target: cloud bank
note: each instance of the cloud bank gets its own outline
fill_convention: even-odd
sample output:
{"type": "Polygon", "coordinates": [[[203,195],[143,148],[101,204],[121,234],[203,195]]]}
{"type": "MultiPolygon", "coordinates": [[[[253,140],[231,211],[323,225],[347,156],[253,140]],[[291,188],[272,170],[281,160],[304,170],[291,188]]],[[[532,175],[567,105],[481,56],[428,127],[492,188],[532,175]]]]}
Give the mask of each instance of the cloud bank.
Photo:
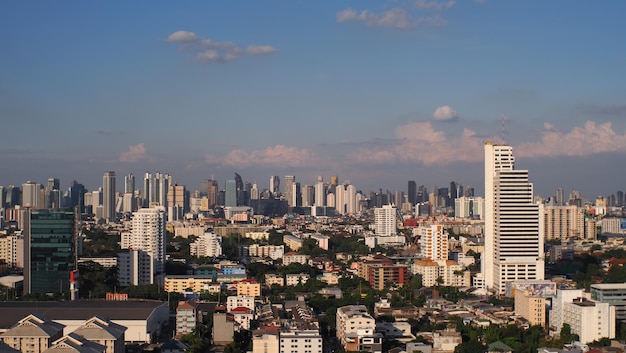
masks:
{"type": "Polygon", "coordinates": [[[133,146],[129,146],[129,150],[125,152],[120,153],[118,161],[124,163],[133,163],[138,161],[142,159],[146,156],[146,150],[144,145],[145,144],[141,143],[133,146]]]}
{"type": "Polygon", "coordinates": [[[269,55],[278,51],[275,47],[268,45],[249,45],[245,47],[236,44],[232,42],[220,42],[207,38],[203,38],[192,32],[180,30],[170,34],[165,41],[169,43],[178,43],[183,51],[190,51],[194,53],[195,59],[204,62],[211,62],[230,61],[238,59],[244,56],[256,56],[269,55]]]}
{"type": "Polygon", "coordinates": [[[568,132],[562,132],[555,129],[553,125],[548,123],[544,124],[544,129],[541,133],[541,140],[536,142],[528,142],[520,144],[515,150],[517,155],[530,158],[543,157],[574,156],[588,156],[601,153],[612,152],[626,152],[626,131],[622,134],[616,133],[612,127],[610,122],[599,124],[593,121],[587,121],[583,127],[575,127],[568,132]]]}
{"type": "Polygon", "coordinates": [[[318,162],[319,158],[312,152],[305,148],[297,148],[279,144],[274,146],[268,147],[262,150],[257,150],[249,152],[239,149],[234,150],[230,152],[225,156],[221,157],[211,154],[205,155],[205,163],[213,165],[223,165],[235,167],[246,167],[264,165],[270,165],[276,167],[299,167],[310,166],[318,162]]]}
{"type": "Polygon", "coordinates": [[[370,27],[385,28],[403,30],[412,29],[421,26],[429,26],[434,27],[447,25],[448,21],[439,14],[439,13],[445,10],[452,8],[456,2],[452,0],[445,2],[422,0],[418,0],[410,6],[400,7],[396,7],[383,11],[357,10],[350,8],[345,9],[336,13],[336,23],[354,22],[358,22],[370,27]],[[424,11],[434,11],[438,13],[427,15],[423,14],[424,11]]]}
{"type": "MultiPolygon", "coordinates": [[[[333,156],[323,156],[309,149],[281,145],[277,145],[249,152],[239,149],[234,150],[223,156],[209,154],[205,155],[205,163],[212,165],[222,165],[232,167],[251,167],[264,165],[274,167],[318,167],[324,169],[335,167],[335,163],[346,166],[388,166],[400,164],[407,165],[443,166],[461,162],[482,163],[484,158],[484,143],[488,140],[474,131],[466,128],[459,134],[450,134],[438,129],[429,121],[418,121],[397,126],[394,131],[394,139],[381,141],[374,140],[363,143],[337,144],[333,156]]],[[[610,152],[626,153],[626,130],[623,134],[616,133],[609,122],[600,124],[588,120],[582,127],[575,127],[567,132],[561,132],[550,123],[545,122],[540,133],[541,138],[537,141],[519,143],[513,145],[515,155],[522,158],[537,159],[564,156],[583,157],[610,152]]]]}

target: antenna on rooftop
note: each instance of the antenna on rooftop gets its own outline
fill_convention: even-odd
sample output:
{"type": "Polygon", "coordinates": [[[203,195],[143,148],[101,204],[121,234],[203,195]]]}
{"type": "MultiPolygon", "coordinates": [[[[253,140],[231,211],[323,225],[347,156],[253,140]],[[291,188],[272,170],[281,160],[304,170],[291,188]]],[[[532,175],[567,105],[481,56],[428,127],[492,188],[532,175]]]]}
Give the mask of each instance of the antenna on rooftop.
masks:
{"type": "Polygon", "coordinates": [[[501,136],[500,136],[503,141],[504,144],[506,144],[507,136],[507,131],[505,125],[506,121],[510,120],[504,115],[501,115],[500,119],[499,119],[501,123],[501,136]]]}

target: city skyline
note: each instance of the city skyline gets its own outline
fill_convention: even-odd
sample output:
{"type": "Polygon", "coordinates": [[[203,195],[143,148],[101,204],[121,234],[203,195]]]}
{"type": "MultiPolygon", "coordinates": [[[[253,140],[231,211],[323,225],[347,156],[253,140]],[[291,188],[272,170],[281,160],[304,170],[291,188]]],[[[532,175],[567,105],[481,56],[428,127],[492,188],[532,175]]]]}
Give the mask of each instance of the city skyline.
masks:
{"type": "Polygon", "coordinates": [[[408,179],[430,188],[454,180],[483,193],[483,145],[487,140],[512,145],[520,168],[531,170],[536,194],[546,197],[563,188],[566,194],[574,188],[590,199],[624,189],[621,178],[626,151],[626,106],[623,100],[626,83],[622,80],[626,49],[619,44],[626,27],[620,16],[626,9],[624,2],[591,3],[580,1],[523,2],[414,0],[394,2],[355,1],[320,3],[179,3],[151,2],[149,6],[118,1],[88,4],[72,0],[61,4],[12,2],[0,4],[4,54],[0,59],[0,114],[6,130],[0,149],[0,185],[20,185],[29,180],[44,183],[50,177],[61,179],[64,190],[74,178],[93,191],[107,169],[123,175],[155,171],[169,172],[174,180],[194,191],[202,180],[214,177],[221,185],[237,171],[248,181],[265,186],[270,175],[293,175],[304,185],[313,185],[318,175],[349,180],[361,190],[405,190],[408,179]]]}

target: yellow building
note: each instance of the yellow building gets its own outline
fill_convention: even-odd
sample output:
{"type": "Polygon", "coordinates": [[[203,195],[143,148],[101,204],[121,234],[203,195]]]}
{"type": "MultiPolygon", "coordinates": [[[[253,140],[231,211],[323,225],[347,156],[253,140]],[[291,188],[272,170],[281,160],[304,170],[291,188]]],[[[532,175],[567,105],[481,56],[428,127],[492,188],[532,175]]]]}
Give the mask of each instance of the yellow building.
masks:
{"type": "Polygon", "coordinates": [[[544,297],[536,296],[532,296],[530,291],[520,290],[515,290],[515,313],[527,320],[530,325],[540,325],[545,327],[546,321],[546,303],[544,297]]]}
{"type": "Polygon", "coordinates": [[[207,291],[209,290],[209,286],[213,284],[213,276],[201,276],[179,275],[176,276],[166,276],[164,282],[164,290],[167,292],[174,292],[181,293],[189,291],[196,292],[207,291]]]}
{"type": "Polygon", "coordinates": [[[249,296],[254,297],[261,296],[261,284],[253,280],[244,280],[237,283],[237,296],[249,296]]]}

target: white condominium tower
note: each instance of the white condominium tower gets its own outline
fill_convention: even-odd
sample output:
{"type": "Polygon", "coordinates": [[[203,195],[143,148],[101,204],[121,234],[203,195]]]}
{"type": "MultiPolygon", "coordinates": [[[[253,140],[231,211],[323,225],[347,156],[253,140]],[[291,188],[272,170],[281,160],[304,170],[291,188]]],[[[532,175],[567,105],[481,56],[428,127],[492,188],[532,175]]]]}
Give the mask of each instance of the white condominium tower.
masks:
{"type": "Polygon", "coordinates": [[[528,180],[528,170],[514,170],[515,159],[512,153],[512,146],[495,145],[488,141],[485,145],[485,249],[482,259],[482,274],[486,288],[500,294],[505,292],[506,282],[521,280],[544,280],[543,240],[541,234],[540,210],[538,204],[533,203],[533,185],[528,180]]]}
{"type": "Polygon", "coordinates": [[[384,205],[380,208],[374,208],[375,222],[374,228],[376,236],[389,236],[397,234],[397,222],[396,218],[397,208],[392,205],[384,205]]]}
{"type": "Polygon", "coordinates": [[[153,208],[143,208],[133,213],[131,221],[131,231],[129,247],[135,250],[141,250],[145,252],[152,258],[154,273],[154,277],[159,283],[165,274],[166,252],[165,208],[161,207],[155,207],[153,208]]]}

